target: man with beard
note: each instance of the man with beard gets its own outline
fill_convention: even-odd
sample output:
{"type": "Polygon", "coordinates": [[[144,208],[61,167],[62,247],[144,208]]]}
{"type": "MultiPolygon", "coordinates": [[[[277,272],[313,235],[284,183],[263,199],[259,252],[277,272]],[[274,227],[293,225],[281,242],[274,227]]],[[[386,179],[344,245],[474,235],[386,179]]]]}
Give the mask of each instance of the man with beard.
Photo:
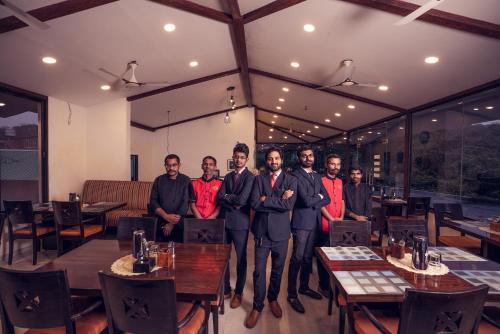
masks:
{"type": "Polygon", "coordinates": [[[344,186],[344,195],[346,208],[345,211],[346,215],[350,218],[357,221],[368,221],[372,211],[371,196],[371,191],[368,185],[361,182],[363,174],[361,167],[355,166],[349,168],[350,182],[344,186]]]}
{"type": "MultiPolygon", "coordinates": [[[[239,142],[233,149],[233,161],[235,166],[235,170],[226,175],[217,195],[217,202],[221,205],[220,218],[225,219],[225,244],[234,244],[237,260],[237,279],[233,297],[230,303],[231,308],[236,308],[241,305],[243,289],[246,281],[247,260],[246,256],[249,222],[250,207],[248,201],[252,188],[254,176],[245,166],[248,160],[249,153],[249,149],[247,145],[239,142]]],[[[225,274],[224,291],[225,298],[230,298],[231,294],[230,277],[230,267],[228,263],[228,267],[225,274]]]]}
{"type": "Polygon", "coordinates": [[[295,177],[288,175],[281,170],[283,153],[279,148],[273,147],[266,151],[265,157],[267,170],[256,177],[250,199],[251,206],[255,211],[255,216],[252,228],[255,240],[255,268],[253,273],[254,295],[253,307],[244,324],[248,328],[255,327],[264,306],[264,300],[266,292],[266,265],[270,252],[272,260],[272,266],[267,297],[272,313],[276,318],[282,318],[282,310],[277,300],[280,289],[281,278],[287,254],[288,242],[290,235],[290,212],[293,208],[296,198],[297,181],[295,177]]]}
{"type": "MultiPolygon", "coordinates": [[[[339,155],[335,154],[327,156],[325,165],[326,175],[322,177],[322,182],[331,200],[329,204],[321,208],[322,218],[321,226],[318,233],[318,246],[330,246],[329,239],[329,225],[331,221],[339,220],[343,220],[345,207],[343,197],[343,189],[342,180],[337,177],[341,167],[341,159],[339,155]]],[[[329,274],[321,263],[317,257],[317,264],[319,280],[318,292],[327,298],[329,297],[329,291],[330,287],[329,280],[329,274]]]]}
{"type": "Polygon", "coordinates": [[[215,158],[211,156],[207,156],[203,158],[201,167],[203,171],[202,177],[192,182],[192,186],[190,190],[190,207],[196,219],[214,219],[218,216],[220,209],[216,202],[217,193],[221,186],[222,181],[214,177],[214,171],[217,167],[217,163],[215,158]]]}
{"type": "Polygon", "coordinates": [[[166,170],[166,174],[158,176],[154,181],[151,191],[149,205],[152,212],[159,217],[159,221],[158,240],[169,241],[182,242],[183,238],[183,218],[187,213],[188,209],[190,180],[187,176],[179,173],[180,165],[180,158],[174,154],[168,154],[164,161],[166,170]]]}
{"type": "Polygon", "coordinates": [[[305,310],[297,295],[297,277],[300,269],[300,284],[299,293],[310,297],[314,299],[322,299],[321,295],[309,288],[309,277],[312,270],[312,263],[313,249],[316,236],[316,231],[321,223],[321,208],[331,202],[330,198],[323,184],[319,175],[312,169],[314,162],[314,154],[311,146],[301,146],[297,151],[297,156],[301,167],[297,169],[292,173],[297,179],[297,198],[292,217],[292,223],[293,249],[289,265],[288,280],[288,301],[294,310],[303,314],[305,310]]]}

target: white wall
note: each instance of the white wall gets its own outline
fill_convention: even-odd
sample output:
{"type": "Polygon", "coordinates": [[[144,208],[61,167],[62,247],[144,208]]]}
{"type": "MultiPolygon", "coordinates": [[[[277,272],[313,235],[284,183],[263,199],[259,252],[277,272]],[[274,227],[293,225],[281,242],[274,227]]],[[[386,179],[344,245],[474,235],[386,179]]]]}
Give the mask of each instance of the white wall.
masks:
{"type": "Polygon", "coordinates": [[[230,114],[231,124],[224,124],[224,114],[217,115],[159,130],[153,133],[140,129],[133,129],[131,140],[132,151],[139,156],[139,172],[141,181],[151,181],[157,176],[164,173],[164,157],[169,153],[174,153],[179,155],[181,159],[181,172],[191,177],[198,177],[202,174],[201,167],[201,159],[207,155],[212,155],[217,159],[221,177],[227,173],[227,159],[231,159],[233,146],[238,142],[246,143],[250,149],[249,161],[247,166],[251,171],[255,167],[255,148],[254,129],[255,125],[253,108],[244,108],[230,114]],[[141,167],[148,171],[141,175],[141,167]],[[151,159],[151,164],[148,169],[147,165],[151,159]],[[167,148],[167,136],[168,138],[168,151],[167,148]],[[142,132],[142,136],[137,134],[142,132]],[[153,140],[148,138],[152,136],[153,140]]]}
{"type": "Polygon", "coordinates": [[[48,142],[49,200],[67,200],[69,192],[80,192],[87,173],[87,110],[83,107],[71,104],[71,121],[68,125],[68,119],[70,113],[68,103],[51,97],[48,98],[48,142]]]}
{"type": "Polygon", "coordinates": [[[94,106],[87,108],[87,179],[120,180],[130,180],[130,152],[131,148],[130,141],[130,103],[124,98],[107,103],[94,106]]]}

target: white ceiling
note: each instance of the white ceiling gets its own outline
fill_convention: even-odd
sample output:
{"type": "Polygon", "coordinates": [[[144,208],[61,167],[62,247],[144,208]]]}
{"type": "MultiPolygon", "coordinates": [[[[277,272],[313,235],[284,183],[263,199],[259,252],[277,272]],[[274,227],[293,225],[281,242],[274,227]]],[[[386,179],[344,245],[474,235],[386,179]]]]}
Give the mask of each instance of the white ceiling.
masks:
{"type": "MultiPolygon", "coordinates": [[[[308,0],[245,25],[249,67],[317,84],[341,81],[343,77],[337,69],[342,58],[353,58],[356,66],[353,80],[386,84],[391,88],[386,93],[372,88],[339,88],[347,92],[404,108],[410,108],[500,78],[500,41],[419,21],[400,27],[393,26],[400,16],[338,0],[308,0]],[[432,67],[423,63],[423,57],[436,54],[442,60],[432,67]],[[316,31],[310,34],[303,32],[304,23],[314,23],[316,31]],[[298,61],[301,65],[299,69],[290,68],[290,61],[298,61]]],[[[229,25],[148,1],[123,0],[46,22],[52,27],[45,31],[27,27],[0,35],[0,81],[15,86],[84,106],[93,105],[151,90],[159,87],[144,87],[112,92],[100,91],[99,86],[115,79],[97,70],[102,67],[120,75],[128,61],[136,60],[140,63],[136,74],[138,81],[168,81],[170,85],[237,68],[229,25]],[[40,58],[46,55],[56,56],[58,63],[52,66],[42,64],[40,58]],[[178,27],[174,33],[163,32],[163,24],[172,22],[178,27]],[[187,66],[192,59],[201,64],[194,68],[187,66]]],[[[330,125],[348,130],[397,113],[383,108],[253,74],[251,84],[255,105],[274,111],[280,96],[285,98],[281,112],[323,124],[326,117],[332,119],[330,125]],[[357,105],[355,111],[345,108],[350,103],[357,105]],[[285,95],[280,89],[285,85],[291,91],[285,95]],[[334,117],[334,112],[341,112],[341,117],[334,117]]],[[[132,120],[153,127],[164,125],[166,120],[165,110],[171,110],[171,122],[207,114],[227,108],[224,90],[230,85],[236,85],[237,105],[245,104],[239,75],[233,75],[138,100],[132,103],[132,120]]],[[[500,24],[500,0],[449,0],[436,7],[441,10],[500,24]]],[[[279,117],[277,124],[304,132],[309,129],[318,136],[327,137],[338,132],[323,127],[316,129],[303,122],[279,117]]],[[[15,4],[26,11],[56,3],[62,0],[15,0],[15,4]]],[[[238,0],[240,11],[244,14],[268,4],[273,0],[238,0]]],[[[190,0],[199,4],[221,11],[228,11],[224,0],[190,0]]],[[[259,141],[267,139],[268,129],[259,124],[258,131],[259,141]]],[[[272,114],[258,112],[258,118],[270,123],[272,114]]],[[[0,18],[10,15],[0,5],[0,18]]],[[[411,0],[420,5],[428,0],[411,0]]]]}

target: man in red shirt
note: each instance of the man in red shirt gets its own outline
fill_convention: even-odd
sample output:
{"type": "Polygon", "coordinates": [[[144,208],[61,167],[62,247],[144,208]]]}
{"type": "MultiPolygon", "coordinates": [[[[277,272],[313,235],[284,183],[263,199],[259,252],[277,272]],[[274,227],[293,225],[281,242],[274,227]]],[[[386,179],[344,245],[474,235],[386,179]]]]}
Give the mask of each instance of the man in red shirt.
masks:
{"type": "Polygon", "coordinates": [[[192,182],[190,198],[190,207],[195,218],[208,219],[216,219],[220,210],[220,206],[217,206],[216,200],[218,191],[222,184],[222,181],[218,179],[213,175],[217,167],[215,158],[211,156],[207,156],[203,158],[201,167],[203,171],[202,177],[192,182]]]}
{"type": "MultiPolygon", "coordinates": [[[[330,154],[326,159],[325,170],[326,168],[326,175],[322,178],[322,182],[331,200],[330,203],[321,208],[322,220],[318,235],[318,240],[319,246],[329,246],[329,224],[331,221],[344,219],[345,205],[343,197],[343,187],[342,180],[337,177],[341,167],[341,159],[339,155],[335,154],[330,154]]],[[[329,294],[329,275],[317,258],[317,264],[319,280],[318,292],[319,292],[328,298],[329,294]]]]}

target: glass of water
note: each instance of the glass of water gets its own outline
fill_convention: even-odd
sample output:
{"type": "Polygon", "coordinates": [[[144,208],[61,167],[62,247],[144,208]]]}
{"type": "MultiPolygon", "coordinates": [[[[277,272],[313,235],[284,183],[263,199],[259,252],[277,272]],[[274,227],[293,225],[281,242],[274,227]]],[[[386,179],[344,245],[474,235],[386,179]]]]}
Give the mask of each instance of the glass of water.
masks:
{"type": "Polygon", "coordinates": [[[430,266],[437,267],[441,267],[442,257],[441,253],[434,251],[429,251],[427,257],[428,255],[428,263],[430,266]]]}

